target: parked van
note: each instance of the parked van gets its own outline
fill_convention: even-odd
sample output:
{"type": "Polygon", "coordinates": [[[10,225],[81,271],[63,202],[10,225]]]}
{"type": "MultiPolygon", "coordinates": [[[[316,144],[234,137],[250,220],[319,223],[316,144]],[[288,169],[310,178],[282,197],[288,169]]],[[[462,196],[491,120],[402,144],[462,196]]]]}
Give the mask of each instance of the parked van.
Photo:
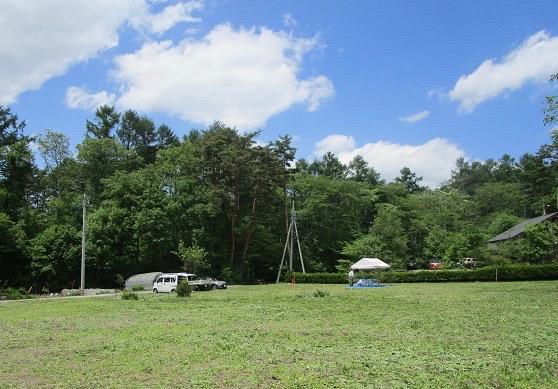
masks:
{"type": "Polygon", "coordinates": [[[190,281],[196,276],[195,274],[185,273],[170,273],[166,274],[163,274],[158,277],[153,284],[153,288],[152,289],[155,294],[160,292],[164,293],[168,293],[175,292],[179,282],[183,280],[190,281]]]}

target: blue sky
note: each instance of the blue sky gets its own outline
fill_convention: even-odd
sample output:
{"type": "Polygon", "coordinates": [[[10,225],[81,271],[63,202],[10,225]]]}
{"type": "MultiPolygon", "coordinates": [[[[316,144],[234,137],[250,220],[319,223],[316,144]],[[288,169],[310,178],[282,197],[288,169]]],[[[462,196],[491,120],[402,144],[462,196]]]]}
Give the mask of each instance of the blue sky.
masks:
{"type": "Polygon", "coordinates": [[[291,136],[299,158],[320,158],[327,150],[335,153],[344,163],[360,153],[388,182],[406,165],[424,179],[423,183],[435,187],[449,178],[458,157],[474,160],[498,159],[506,153],[517,159],[525,152],[532,153],[549,140],[550,129],[542,124],[545,95],[558,94],[558,83],[548,83],[550,75],[558,72],[558,1],[434,1],[310,0],[306,1],[202,0],[193,1],[135,0],[0,0],[0,102],[27,122],[26,134],[41,134],[46,128],[69,136],[72,147],[84,140],[85,120],[93,118],[95,109],[102,104],[115,105],[119,111],[133,109],[171,127],[180,137],[192,129],[206,129],[215,119],[242,131],[261,130],[260,142],[266,143],[286,134],[291,136]]]}

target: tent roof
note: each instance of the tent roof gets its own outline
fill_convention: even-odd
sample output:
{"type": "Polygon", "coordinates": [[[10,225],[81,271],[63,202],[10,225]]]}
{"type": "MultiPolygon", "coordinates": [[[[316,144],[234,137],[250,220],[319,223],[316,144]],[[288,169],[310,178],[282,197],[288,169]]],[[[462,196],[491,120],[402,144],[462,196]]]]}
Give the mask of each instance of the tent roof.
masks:
{"type": "Polygon", "coordinates": [[[363,258],[352,265],[351,264],[351,269],[356,270],[363,270],[384,269],[389,269],[390,265],[377,258],[363,258]]]}

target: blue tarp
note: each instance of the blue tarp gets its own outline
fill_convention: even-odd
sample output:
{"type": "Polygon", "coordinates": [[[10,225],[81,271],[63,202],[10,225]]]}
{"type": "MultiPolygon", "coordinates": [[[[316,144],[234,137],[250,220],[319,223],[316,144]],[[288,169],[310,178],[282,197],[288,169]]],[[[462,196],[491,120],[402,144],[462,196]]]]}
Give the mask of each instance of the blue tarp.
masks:
{"type": "Polygon", "coordinates": [[[386,286],[384,285],[380,285],[377,281],[376,279],[360,279],[354,283],[353,286],[348,286],[347,288],[357,289],[362,288],[381,288],[386,286]]]}

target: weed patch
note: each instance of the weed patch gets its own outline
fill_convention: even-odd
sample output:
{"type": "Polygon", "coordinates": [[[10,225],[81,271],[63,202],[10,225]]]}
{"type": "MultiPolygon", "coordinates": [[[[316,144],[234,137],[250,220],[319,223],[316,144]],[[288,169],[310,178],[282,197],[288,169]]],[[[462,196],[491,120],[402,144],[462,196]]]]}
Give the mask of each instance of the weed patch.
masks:
{"type": "Polygon", "coordinates": [[[314,298],[315,297],[327,297],[329,296],[329,292],[321,290],[318,290],[313,293],[314,298]]]}
{"type": "Polygon", "coordinates": [[[127,291],[123,291],[122,294],[121,299],[124,300],[137,300],[139,299],[138,295],[134,292],[127,291]]]}
{"type": "Polygon", "coordinates": [[[7,288],[3,289],[0,289],[0,296],[4,297],[4,299],[11,300],[30,299],[34,297],[34,296],[29,294],[25,289],[21,288],[7,288]]]}

